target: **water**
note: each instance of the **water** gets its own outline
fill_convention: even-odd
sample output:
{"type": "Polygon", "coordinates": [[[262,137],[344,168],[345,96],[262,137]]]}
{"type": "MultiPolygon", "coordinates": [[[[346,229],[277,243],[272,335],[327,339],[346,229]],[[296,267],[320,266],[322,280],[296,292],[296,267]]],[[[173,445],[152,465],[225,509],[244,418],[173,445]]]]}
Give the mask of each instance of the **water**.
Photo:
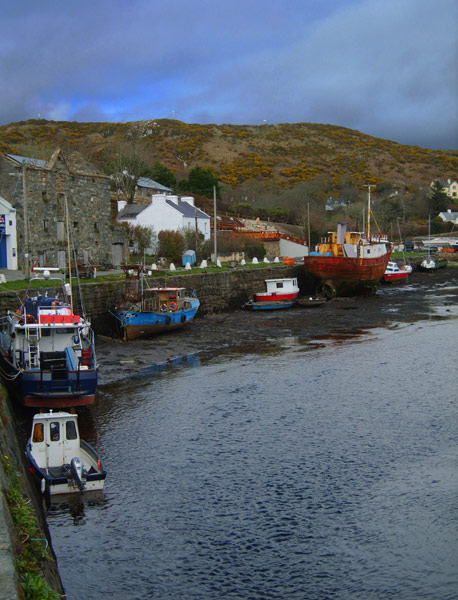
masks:
{"type": "Polygon", "coordinates": [[[52,506],[47,517],[62,578],[69,600],[92,598],[181,600],[208,599],[453,599],[458,588],[456,447],[458,442],[456,397],[457,321],[453,314],[441,319],[440,306],[434,317],[389,329],[376,329],[349,339],[319,339],[304,344],[293,338],[282,340],[268,353],[226,354],[207,361],[190,360],[188,367],[169,370],[105,387],[97,416],[102,456],[109,474],[103,496],[52,506]]]}

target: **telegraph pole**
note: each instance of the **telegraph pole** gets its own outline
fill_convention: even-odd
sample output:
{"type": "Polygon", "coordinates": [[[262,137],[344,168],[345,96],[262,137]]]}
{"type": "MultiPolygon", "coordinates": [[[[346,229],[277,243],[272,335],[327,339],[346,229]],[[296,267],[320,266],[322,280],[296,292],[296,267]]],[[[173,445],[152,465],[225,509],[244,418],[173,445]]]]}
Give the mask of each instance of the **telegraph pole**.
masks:
{"type": "Polygon", "coordinates": [[[214,258],[215,266],[217,263],[217,225],[216,204],[216,186],[213,186],[213,190],[214,210],[214,258]]]}

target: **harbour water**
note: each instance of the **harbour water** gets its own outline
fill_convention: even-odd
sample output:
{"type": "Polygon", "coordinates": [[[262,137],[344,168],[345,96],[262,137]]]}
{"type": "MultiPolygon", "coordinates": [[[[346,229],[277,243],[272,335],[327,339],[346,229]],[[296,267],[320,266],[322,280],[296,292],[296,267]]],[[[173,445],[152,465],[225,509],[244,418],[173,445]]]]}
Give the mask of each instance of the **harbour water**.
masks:
{"type": "Polygon", "coordinates": [[[100,448],[108,474],[104,494],[89,498],[74,497],[49,507],[48,522],[63,584],[70,600],[107,598],[123,600],[155,598],[160,600],[223,599],[343,599],[452,600],[458,588],[458,488],[456,475],[457,421],[457,307],[444,313],[439,305],[421,320],[361,332],[357,335],[306,341],[292,337],[275,340],[269,350],[258,353],[255,348],[208,358],[190,357],[177,366],[104,386],[91,422],[83,425],[90,435],[93,427],[100,432],[100,448]]]}

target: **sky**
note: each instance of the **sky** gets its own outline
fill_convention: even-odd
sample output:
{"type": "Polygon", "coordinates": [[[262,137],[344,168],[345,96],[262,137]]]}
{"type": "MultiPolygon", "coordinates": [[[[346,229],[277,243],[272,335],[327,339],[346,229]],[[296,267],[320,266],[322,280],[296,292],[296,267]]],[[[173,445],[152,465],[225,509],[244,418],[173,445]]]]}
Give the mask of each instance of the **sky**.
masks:
{"type": "Polygon", "coordinates": [[[172,118],[191,123],[269,124],[307,122],[342,126],[396,142],[437,149],[458,149],[457,44],[458,3],[452,0],[196,0],[22,0],[3,4],[0,19],[0,125],[32,118],[54,120],[123,122],[172,118]]]}

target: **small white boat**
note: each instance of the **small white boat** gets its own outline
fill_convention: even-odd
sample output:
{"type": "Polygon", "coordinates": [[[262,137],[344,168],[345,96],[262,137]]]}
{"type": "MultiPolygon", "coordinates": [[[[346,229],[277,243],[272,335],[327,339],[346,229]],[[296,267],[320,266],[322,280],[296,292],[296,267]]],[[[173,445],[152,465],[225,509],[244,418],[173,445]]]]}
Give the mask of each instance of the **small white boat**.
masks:
{"type": "Polygon", "coordinates": [[[95,449],[86,442],[80,439],[77,421],[77,415],[64,412],[53,412],[40,413],[33,416],[32,432],[26,447],[26,453],[30,471],[39,484],[42,492],[52,495],[101,490],[107,474],[103,467],[95,449]]]}

